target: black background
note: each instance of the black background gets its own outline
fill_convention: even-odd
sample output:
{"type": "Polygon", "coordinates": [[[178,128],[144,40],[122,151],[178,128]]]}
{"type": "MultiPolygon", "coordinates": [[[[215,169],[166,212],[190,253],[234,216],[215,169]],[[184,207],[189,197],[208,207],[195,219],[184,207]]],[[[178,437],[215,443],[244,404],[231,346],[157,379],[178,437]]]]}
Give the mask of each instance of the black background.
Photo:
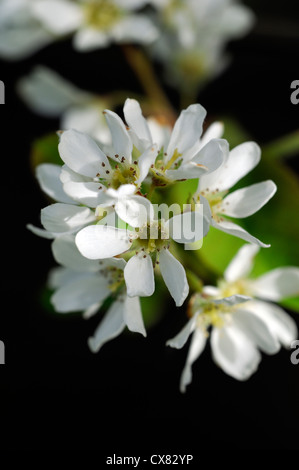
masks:
{"type": "MultiPolygon", "coordinates": [[[[33,139],[58,128],[58,120],[40,118],[29,111],[16,95],[14,89],[16,80],[30,71],[35,64],[46,64],[82,88],[102,92],[117,88],[139,91],[140,87],[124,60],[121,52],[117,47],[86,54],[75,53],[69,42],[65,41],[48,47],[26,60],[15,62],[0,62],[0,78],[6,84],[6,104],[0,107],[1,176],[2,302],[0,321],[0,337],[6,344],[6,365],[0,368],[2,449],[97,449],[100,461],[114,453],[135,455],[160,452],[201,454],[204,450],[233,449],[298,449],[299,391],[299,367],[291,364],[289,351],[284,350],[274,357],[265,356],[257,372],[248,382],[240,383],[227,376],[211,361],[209,347],[194,366],[194,381],[184,396],[178,390],[179,379],[186,355],[186,348],[180,352],[165,347],[165,342],[179,330],[182,312],[171,303],[162,306],[166,314],[161,323],[149,331],[147,340],[138,335],[126,334],[107,344],[98,355],[92,355],[85,342],[98,323],[97,318],[85,322],[78,316],[63,316],[52,314],[41,307],[39,296],[45,283],[49,268],[54,265],[49,242],[33,235],[24,228],[27,223],[39,224],[40,209],[49,203],[40,191],[29,166],[30,145],[33,139]]],[[[228,112],[247,127],[255,140],[261,144],[298,128],[299,107],[290,103],[290,83],[299,77],[299,15],[298,1],[272,2],[247,1],[257,13],[259,20],[251,34],[241,41],[228,45],[234,60],[227,71],[214,81],[199,95],[198,100],[208,111],[209,118],[228,112]]],[[[166,90],[176,106],[177,96],[173,90],[166,90]]],[[[287,162],[295,169],[296,157],[287,162]]]]}

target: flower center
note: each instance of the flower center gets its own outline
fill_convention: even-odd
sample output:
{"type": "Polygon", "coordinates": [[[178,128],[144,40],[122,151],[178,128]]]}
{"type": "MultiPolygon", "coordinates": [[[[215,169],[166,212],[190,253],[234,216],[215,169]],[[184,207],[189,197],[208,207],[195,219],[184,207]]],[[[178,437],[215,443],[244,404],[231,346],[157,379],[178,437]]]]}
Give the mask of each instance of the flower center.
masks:
{"type": "Polygon", "coordinates": [[[222,203],[224,198],[228,192],[227,190],[223,191],[220,192],[219,189],[214,189],[216,190],[211,191],[208,189],[201,191],[197,199],[198,204],[200,201],[200,195],[204,196],[207,200],[209,203],[213,219],[217,222],[220,222],[224,220],[222,216],[223,212],[224,212],[222,203]]]}
{"type": "Polygon", "coordinates": [[[143,226],[136,230],[138,237],[135,242],[135,249],[138,253],[139,250],[144,251],[151,253],[158,252],[169,245],[169,233],[163,222],[164,221],[153,221],[153,222],[145,224],[143,226]]]}
{"type": "Polygon", "coordinates": [[[165,174],[166,170],[173,169],[178,169],[184,159],[180,158],[182,154],[179,153],[178,149],[175,150],[171,158],[165,164],[164,158],[165,154],[163,148],[159,152],[155,165],[151,169],[153,174],[154,174],[153,178],[153,182],[155,186],[166,186],[172,183],[165,174]]]}
{"type": "Polygon", "coordinates": [[[223,304],[216,304],[208,299],[203,298],[200,294],[195,294],[191,299],[189,306],[189,310],[188,315],[191,317],[196,314],[199,310],[201,311],[197,318],[196,323],[197,327],[198,327],[205,331],[208,336],[208,330],[210,326],[220,328],[230,322],[236,306],[230,306],[223,304]]]}
{"type": "MultiPolygon", "coordinates": [[[[115,160],[110,159],[111,169],[108,170],[105,164],[106,163],[102,163],[102,167],[99,172],[96,176],[101,184],[108,188],[118,189],[121,185],[126,184],[135,184],[135,183],[139,176],[138,162],[134,160],[134,163],[130,164],[127,161],[125,157],[120,157],[116,154],[115,156],[118,162],[116,164],[115,160]]],[[[103,189],[100,185],[98,189],[103,189]]]]}
{"type": "Polygon", "coordinates": [[[89,2],[84,5],[85,15],[87,24],[98,29],[103,30],[107,30],[117,22],[121,16],[121,12],[117,5],[116,5],[110,0],[95,0],[89,2]]]}
{"type": "Polygon", "coordinates": [[[227,306],[223,304],[217,305],[219,304],[209,303],[203,307],[203,310],[198,317],[197,322],[198,326],[204,327],[206,330],[209,326],[213,326],[219,328],[223,327],[231,318],[231,315],[233,308],[227,306]]]}
{"type": "MultiPolygon", "coordinates": [[[[118,268],[114,266],[109,266],[104,268],[99,271],[101,275],[107,279],[108,287],[113,293],[124,283],[124,275],[123,270],[118,268]]],[[[101,266],[102,262],[100,262],[101,266]]]]}
{"type": "Polygon", "coordinates": [[[242,279],[241,279],[231,283],[225,282],[227,281],[221,280],[218,284],[218,286],[221,292],[221,297],[229,297],[235,295],[241,295],[250,296],[252,295],[250,287],[248,280],[242,279]]]}

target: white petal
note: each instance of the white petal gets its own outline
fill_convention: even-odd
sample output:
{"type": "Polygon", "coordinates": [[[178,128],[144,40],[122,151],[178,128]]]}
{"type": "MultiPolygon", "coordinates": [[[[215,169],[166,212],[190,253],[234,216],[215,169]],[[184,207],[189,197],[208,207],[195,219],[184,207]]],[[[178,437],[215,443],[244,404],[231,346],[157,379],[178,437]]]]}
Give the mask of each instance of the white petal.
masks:
{"type": "Polygon", "coordinates": [[[215,170],[221,166],[224,161],[224,157],[228,151],[228,142],[223,139],[212,139],[193,157],[192,162],[198,164],[204,165],[207,169],[208,173],[215,171],[215,170]]]}
{"type": "Polygon", "coordinates": [[[199,183],[199,189],[202,190],[209,188],[210,191],[217,189],[221,191],[229,189],[254,168],[260,162],[261,151],[259,146],[254,142],[246,142],[236,147],[230,151],[227,158],[218,170],[208,175],[203,176],[199,183]]]}
{"type": "Polygon", "coordinates": [[[94,304],[89,307],[83,312],[82,317],[87,320],[88,319],[95,315],[96,315],[102,304],[102,302],[99,302],[94,304]]]}
{"type": "Polygon", "coordinates": [[[62,169],[60,165],[50,164],[45,163],[37,166],[36,171],[36,176],[41,187],[44,192],[54,200],[59,202],[63,202],[69,204],[75,204],[75,201],[68,196],[64,191],[60,178],[61,169],[62,169]]]}
{"type": "Polygon", "coordinates": [[[192,382],[192,365],[197,359],[205,348],[207,338],[202,329],[198,328],[194,331],[190,345],[186,363],[182,372],[180,383],[180,390],[183,394],[186,390],[186,386],[192,382]]]}
{"type": "Polygon", "coordinates": [[[206,110],[202,106],[198,104],[194,104],[189,106],[186,110],[182,111],[177,121],[176,122],[172,132],[169,144],[168,143],[166,162],[171,159],[176,149],[182,154],[187,150],[192,147],[193,147],[196,142],[199,141],[202,131],[202,127],[206,114],[206,110]]]}
{"type": "Polygon", "coordinates": [[[63,188],[64,192],[74,200],[81,204],[87,205],[92,208],[95,208],[101,203],[103,191],[104,186],[100,183],[92,182],[76,182],[70,181],[63,184],[63,188]]]}
{"type": "Polygon", "coordinates": [[[127,292],[128,296],[133,297],[138,296],[145,297],[150,296],[154,293],[155,287],[154,274],[152,262],[151,258],[143,252],[139,254],[134,256],[128,261],[126,266],[124,270],[124,276],[127,288],[127,292]]]}
{"type": "Polygon", "coordinates": [[[141,334],[146,338],[146,332],[143,321],[142,314],[139,297],[130,297],[126,296],[124,303],[124,320],[127,326],[130,331],[137,332],[141,334]]]}
{"type": "Polygon", "coordinates": [[[270,245],[265,244],[253,236],[249,234],[246,230],[236,224],[233,223],[227,220],[224,220],[218,223],[212,220],[212,224],[215,228],[220,230],[224,232],[242,239],[250,243],[252,243],[265,248],[270,247],[270,245]]]}
{"type": "Polygon", "coordinates": [[[23,59],[38,51],[53,41],[53,36],[46,31],[40,26],[32,22],[25,25],[17,25],[14,27],[7,29],[0,29],[0,56],[7,60],[16,60],[23,59]]]}
{"type": "Polygon", "coordinates": [[[105,47],[111,42],[110,36],[105,32],[94,28],[88,27],[84,27],[78,30],[74,36],[73,41],[74,48],[78,51],[83,51],[85,52],[92,51],[95,49],[105,47]]]}
{"type": "Polygon", "coordinates": [[[252,300],[252,298],[247,296],[241,295],[236,294],[225,298],[212,300],[213,303],[217,305],[221,305],[232,306],[246,302],[250,300],[252,300]]]}
{"type": "Polygon", "coordinates": [[[76,236],[76,244],[82,255],[90,259],[103,259],[112,257],[120,254],[128,250],[131,246],[130,237],[130,232],[126,230],[108,226],[98,225],[91,225],[81,230],[76,236]]]}
{"type": "Polygon", "coordinates": [[[138,165],[140,173],[139,176],[138,180],[136,180],[136,184],[141,184],[147,176],[150,168],[152,164],[154,164],[156,158],[158,153],[158,150],[156,145],[154,145],[149,148],[139,157],[138,161],[138,165]]]}
{"type": "Polygon", "coordinates": [[[276,185],[270,180],[262,182],[243,188],[237,190],[225,197],[222,203],[220,212],[231,217],[242,218],[247,217],[255,213],[265,205],[274,195],[277,189],[276,185]]]}
{"type": "Polygon", "coordinates": [[[90,275],[70,283],[58,289],[51,298],[51,300],[57,312],[66,313],[68,312],[84,310],[94,304],[103,300],[109,295],[110,291],[107,285],[107,280],[103,277],[92,274],[90,275]]]}
{"type": "Polygon", "coordinates": [[[280,342],[285,348],[290,348],[292,341],[298,337],[298,330],[295,322],[290,315],[288,315],[281,307],[267,302],[254,300],[250,302],[246,305],[246,310],[251,312],[258,317],[267,325],[269,329],[272,333],[280,342]]]}
{"type": "Polygon", "coordinates": [[[95,217],[91,210],[85,207],[81,207],[67,204],[60,203],[56,203],[49,206],[41,210],[41,222],[45,229],[51,232],[57,233],[70,232],[74,232],[78,230],[87,224],[95,221],[95,217]]]}
{"type": "Polygon", "coordinates": [[[221,18],[219,18],[218,27],[219,35],[226,37],[226,36],[231,38],[236,37],[241,37],[248,32],[254,23],[255,19],[253,12],[248,8],[243,5],[231,4],[222,10],[221,18]]]}
{"type": "Polygon", "coordinates": [[[61,167],[60,179],[63,184],[65,183],[72,182],[91,182],[94,180],[88,176],[84,176],[72,170],[65,164],[61,167]]]}
{"type": "Polygon", "coordinates": [[[99,325],[94,333],[94,335],[88,339],[88,344],[92,352],[97,353],[103,345],[107,342],[116,337],[123,331],[125,327],[125,323],[123,317],[123,311],[124,305],[122,301],[116,300],[107,312],[99,325]]]}
{"type": "Polygon", "coordinates": [[[161,274],[166,285],[177,306],[181,306],[184,302],[189,293],[189,287],[187,279],[185,270],[181,263],[166,249],[161,249],[159,257],[161,274]]]}
{"type": "Polygon", "coordinates": [[[123,122],[119,116],[115,113],[105,109],[104,113],[106,120],[112,136],[113,147],[116,155],[123,156],[131,163],[132,157],[131,155],[133,147],[132,142],[125,126],[123,122]]]}
{"type": "Polygon", "coordinates": [[[191,161],[181,165],[178,169],[172,170],[166,170],[165,174],[168,179],[176,181],[184,180],[189,179],[195,179],[200,178],[203,174],[207,173],[208,169],[207,167],[199,165],[191,161]]]}
{"type": "Polygon", "coordinates": [[[43,66],[36,66],[29,75],[21,79],[18,83],[18,91],[21,96],[28,106],[36,112],[46,116],[50,116],[57,117],[68,108],[73,105],[88,100],[90,95],[87,93],[83,92],[55,72],[43,66]]]}
{"type": "Polygon", "coordinates": [[[203,215],[203,205],[201,204],[196,206],[196,211],[185,212],[181,214],[176,215],[167,221],[166,226],[169,226],[169,231],[170,237],[174,240],[179,243],[192,243],[203,238],[208,231],[209,227],[203,215]]]}
{"type": "Polygon", "coordinates": [[[247,275],[251,272],[255,255],[258,253],[259,249],[258,245],[254,245],[244,244],[240,249],[230,263],[226,269],[224,273],[224,278],[226,281],[231,283],[243,278],[247,277],[247,275]]]}
{"type": "Polygon", "coordinates": [[[134,136],[134,143],[137,148],[142,152],[152,144],[152,138],[150,130],[148,124],[146,120],[143,116],[142,111],[140,105],[138,101],[134,99],[127,98],[125,102],[123,111],[124,113],[125,119],[132,132],[134,136]]]}
{"type": "Polygon", "coordinates": [[[72,269],[76,271],[82,271],[95,272],[100,270],[100,266],[98,261],[88,259],[81,254],[78,249],[75,243],[75,239],[74,235],[63,235],[55,240],[52,244],[53,255],[56,261],[66,267],[72,269]]]}
{"type": "Polygon", "coordinates": [[[75,130],[68,130],[62,133],[59,145],[59,152],[62,159],[74,172],[93,178],[102,170],[102,163],[104,163],[107,168],[110,169],[110,165],[106,156],[92,139],[87,135],[75,130]]]}
{"type": "Polygon", "coordinates": [[[61,130],[74,129],[87,134],[96,140],[102,143],[109,143],[111,139],[109,130],[104,119],[100,103],[93,102],[91,103],[78,105],[69,107],[64,113],[61,119],[61,130]]]}
{"type": "Polygon", "coordinates": [[[215,139],[219,139],[222,137],[224,130],[224,126],[222,122],[214,122],[207,128],[205,132],[200,141],[201,146],[204,147],[210,140],[215,139]]]}
{"type": "Polygon", "coordinates": [[[224,372],[236,379],[241,381],[246,380],[257,370],[261,357],[259,351],[237,327],[232,325],[221,328],[213,328],[211,335],[211,345],[213,358],[217,365],[222,368],[224,372]]]}
{"type": "Polygon", "coordinates": [[[208,286],[204,286],[202,290],[202,293],[206,295],[206,296],[218,298],[221,297],[221,290],[218,288],[214,286],[212,286],[206,285],[208,286]]]}
{"type": "Polygon", "coordinates": [[[252,282],[252,287],[256,296],[268,300],[278,301],[284,298],[289,297],[295,296],[299,295],[299,268],[293,267],[281,267],[268,272],[252,282]]]}
{"type": "Polygon", "coordinates": [[[146,16],[141,14],[135,15],[131,14],[130,16],[125,16],[119,21],[115,24],[111,31],[111,34],[116,42],[136,42],[142,44],[148,44],[154,41],[158,37],[158,32],[152,21],[146,16]]]}
{"type": "Polygon", "coordinates": [[[246,310],[246,304],[243,309],[238,309],[233,315],[233,320],[236,325],[243,331],[244,335],[248,337],[256,346],[264,352],[268,354],[275,354],[279,351],[280,347],[279,342],[275,336],[268,327],[267,323],[263,321],[257,316],[246,310]]]}
{"type": "Polygon", "coordinates": [[[132,196],[129,198],[123,198],[123,200],[119,200],[115,205],[115,210],[118,215],[121,219],[127,223],[132,227],[142,227],[149,220],[153,217],[153,207],[149,200],[141,196],[132,196]]]}
{"type": "Polygon", "coordinates": [[[47,285],[50,289],[56,289],[61,287],[75,280],[80,279],[85,276],[85,272],[83,276],[82,275],[82,273],[76,272],[67,268],[61,267],[60,266],[51,269],[48,274],[47,285]]]}
{"type": "Polygon", "coordinates": [[[132,184],[122,184],[117,190],[110,188],[107,190],[107,194],[110,196],[111,196],[117,200],[117,199],[121,199],[128,196],[133,196],[133,195],[136,191],[136,186],[132,184]]]}
{"type": "Polygon", "coordinates": [[[198,313],[197,313],[191,318],[190,318],[186,325],[183,328],[176,336],[166,342],[166,345],[177,349],[181,349],[186,343],[189,338],[190,335],[194,330],[196,326],[197,316],[198,318],[198,313]]]}
{"type": "Polygon", "coordinates": [[[36,235],[46,239],[53,239],[60,235],[59,233],[55,233],[36,227],[31,224],[27,224],[26,227],[28,229],[33,233],[36,235]]]}
{"type": "Polygon", "coordinates": [[[73,2],[65,0],[43,0],[34,2],[32,6],[32,11],[35,17],[43,23],[46,28],[55,34],[66,34],[73,31],[75,29],[80,25],[83,19],[83,13],[81,8],[73,2]]]}
{"type": "Polygon", "coordinates": [[[150,131],[150,133],[152,137],[152,142],[153,142],[158,145],[159,150],[163,147],[165,150],[168,145],[170,138],[172,129],[165,119],[165,121],[158,118],[152,117],[147,118],[147,120],[150,131]]]}

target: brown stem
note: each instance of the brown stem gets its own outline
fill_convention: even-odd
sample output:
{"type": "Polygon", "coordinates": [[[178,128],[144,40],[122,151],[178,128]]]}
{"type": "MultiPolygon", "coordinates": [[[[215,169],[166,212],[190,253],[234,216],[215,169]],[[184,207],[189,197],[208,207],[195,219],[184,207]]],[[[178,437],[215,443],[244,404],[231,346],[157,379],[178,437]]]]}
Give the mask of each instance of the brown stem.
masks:
{"type": "Polygon", "coordinates": [[[177,118],[177,115],[173,107],[161,86],[150,61],[142,50],[130,45],[124,45],[122,48],[127,61],[135,73],[143,87],[144,90],[151,102],[153,107],[157,113],[164,115],[171,126],[173,126],[177,118]]]}

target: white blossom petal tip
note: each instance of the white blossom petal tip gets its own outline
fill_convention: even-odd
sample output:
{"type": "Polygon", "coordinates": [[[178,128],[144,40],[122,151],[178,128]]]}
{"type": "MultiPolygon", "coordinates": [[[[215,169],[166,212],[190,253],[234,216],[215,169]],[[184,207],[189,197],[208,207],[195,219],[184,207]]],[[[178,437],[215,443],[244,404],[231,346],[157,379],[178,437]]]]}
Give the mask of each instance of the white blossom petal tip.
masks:
{"type": "Polygon", "coordinates": [[[91,225],[79,231],[75,240],[77,246],[82,255],[90,259],[100,259],[111,258],[127,251],[131,246],[132,242],[129,231],[109,226],[97,225],[91,225]]]}

